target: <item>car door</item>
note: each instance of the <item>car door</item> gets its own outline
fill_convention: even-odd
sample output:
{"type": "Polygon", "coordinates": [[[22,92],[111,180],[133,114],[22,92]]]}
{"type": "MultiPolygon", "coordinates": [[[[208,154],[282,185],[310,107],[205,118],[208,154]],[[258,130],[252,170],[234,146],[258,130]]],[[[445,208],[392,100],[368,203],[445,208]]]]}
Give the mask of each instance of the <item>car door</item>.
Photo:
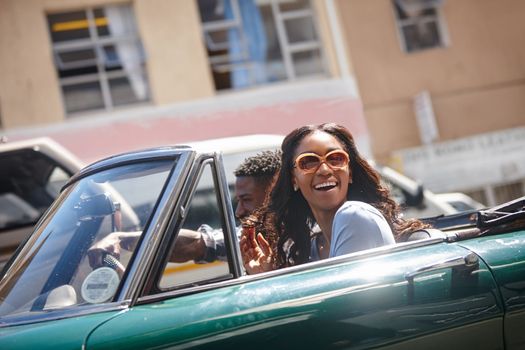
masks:
{"type": "Polygon", "coordinates": [[[367,252],[326,262],[311,264],[254,277],[246,277],[184,288],[143,298],[141,302],[127,312],[98,328],[88,340],[88,349],[131,348],[245,348],[257,349],[278,348],[325,349],[378,347],[391,349],[454,348],[473,345],[477,349],[503,349],[503,312],[495,283],[486,265],[468,250],[457,245],[442,243],[413,248],[387,250],[383,253],[367,252]]]}
{"type": "Polygon", "coordinates": [[[505,312],[504,329],[506,349],[521,349],[525,348],[525,335],[523,331],[523,327],[525,321],[525,232],[523,229],[514,232],[484,237],[474,240],[465,241],[460,243],[465,247],[481,255],[493,273],[497,282],[503,299],[505,312]]]}
{"type": "MultiPolygon", "coordinates": [[[[433,239],[385,247],[253,276],[238,276],[239,263],[235,237],[226,223],[233,221],[228,195],[224,197],[220,181],[219,164],[203,162],[202,166],[210,165],[209,171],[199,171],[202,184],[214,179],[216,207],[228,243],[224,261],[218,261],[209,266],[193,261],[177,265],[168,264],[169,249],[158,255],[159,264],[153,264],[141,295],[128,311],[98,327],[87,340],[86,349],[111,349],[115,348],[144,349],[150,348],[213,349],[226,348],[275,349],[403,348],[456,348],[466,345],[482,349],[503,349],[503,309],[495,281],[486,263],[466,247],[433,239]]],[[[202,200],[197,194],[203,186],[192,186],[189,202],[176,203],[172,223],[173,232],[167,232],[162,246],[174,247],[174,238],[181,227],[202,200]]]]}

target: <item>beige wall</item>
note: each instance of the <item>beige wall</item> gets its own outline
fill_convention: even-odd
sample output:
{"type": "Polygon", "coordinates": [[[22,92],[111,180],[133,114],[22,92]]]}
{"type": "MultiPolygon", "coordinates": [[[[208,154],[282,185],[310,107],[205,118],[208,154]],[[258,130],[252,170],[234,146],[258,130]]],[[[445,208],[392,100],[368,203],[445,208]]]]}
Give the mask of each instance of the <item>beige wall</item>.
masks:
{"type": "Polygon", "coordinates": [[[525,125],[525,46],[521,44],[525,31],[523,16],[525,12],[525,2],[518,0],[457,0],[444,2],[443,13],[450,40],[449,47],[406,54],[400,47],[391,0],[338,0],[338,7],[344,23],[344,30],[350,51],[371,134],[374,151],[380,159],[386,159],[392,150],[420,145],[419,134],[412,109],[412,97],[426,88],[431,94],[441,140],[448,140],[479,133],[525,125]]]}
{"type": "MultiPolygon", "coordinates": [[[[69,10],[105,4],[109,1],[97,0],[0,0],[0,82],[0,110],[3,128],[34,125],[65,120],[65,116],[60,89],[52,57],[52,45],[49,38],[45,14],[49,12],[69,10]]],[[[211,96],[215,93],[209,70],[206,53],[200,34],[200,22],[196,2],[184,0],[137,0],[132,2],[140,35],[147,54],[147,67],[152,97],[152,104],[159,105],[211,96]]],[[[125,1],[117,0],[110,3],[125,1]]]]}
{"type": "Polygon", "coordinates": [[[201,34],[200,18],[196,1],[178,0],[140,0],[135,2],[135,10],[139,28],[147,56],[149,78],[154,102],[160,105],[206,97],[214,95],[214,87],[209,68],[208,60],[201,34]]]}
{"type": "MultiPolygon", "coordinates": [[[[41,125],[52,122],[60,122],[66,119],[60,88],[53,61],[52,50],[45,13],[73,10],[99,6],[110,3],[132,3],[139,32],[146,54],[146,65],[151,94],[151,105],[156,106],[214,96],[215,92],[206,50],[201,34],[201,24],[196,0],[0,0],[0,94],[0,104],[1,128],[7,129],[16,127],[41,125]]],[[[313,5],[316,12],[319,34],[323,43],[327,67],[330,76],[339,76],[340,72],[338,59],[333,40],[333,28],[329,25],[330,18],[325,0],[314,0],[313,5]]],[[[89,115],[101,114],[100,111],[82,113],[89,115]]]]}
{"type": "Polygon", "coordinates": [[[7,128],[24,125],[37,124],[62,120],[63,116],[63,109],[57,79],[54,68],[45,18],[42,11],[41,1],[35,0],[0,0],[0,106],[2,117],[2,127],[7,128]]]}

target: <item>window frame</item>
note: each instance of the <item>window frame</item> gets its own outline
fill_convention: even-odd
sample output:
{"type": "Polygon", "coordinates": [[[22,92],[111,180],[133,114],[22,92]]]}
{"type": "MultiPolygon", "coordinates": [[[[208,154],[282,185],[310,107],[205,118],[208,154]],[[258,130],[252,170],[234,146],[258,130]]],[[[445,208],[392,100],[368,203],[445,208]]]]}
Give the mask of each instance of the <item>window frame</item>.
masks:
{"type": "MultiPolygon", "coordinates": [[[[176,244],[178,236],[181,230],[186,229],[195,230],[192,228],[187,228],[187,221],[195,209],[194,204],[197,199],[197,194],[204,177],[208,176],[212,176],[212,196],[217,209],[221,227],[212,227],[212,229],[220,229],[225,233],[222,210],[220,208],[220,199],[214,177],[215,170],[211,159],[205,159],[199,166],[198,172],[196,178],[197,179],[192,185],[191,192],[182,205],[184,210],[176,226],[173,230],[168,229],[166,234],[170,236],[166,238],[170,243],[168,244],[169,248],[163,262],[162,274],[157,278],[154,287],[155,291],[162,292],[185,288],[189,286],[206,284],[210,282],[226,280],[233,278],[232,268],[230,263],[231,259],[231,253],[227,248],[228,261],[222,261],[223,265],[229,268],[224,274],[211,275],[204,278],[192,278],[187,281],[172,283],[164,281],[166,272],[170,263],[169,258],[176,244]]],[[[206,263],[200,264],[193,262],[194,267],[199,267],[205,269],[210,266],[206,263]]],[[[201,224],[207,224],[203,219],[201,224]]],[[[185,262],[192,264],[192,260],[185,262]]]]}
{"type": "Polygon", "coordinates": [[[210,154],[202,154],[195,159],[193,168],[187,176],[187,181],[179,200],[170,216],[170,221],[160,243],[156,260],[152,265],[152,273],[148,275],[144,289],[138,300],[139,303],[149,300],[161,298],[165,295],[184,294],[190,290],[199,289],[207,289],[219,283],[227,283],[240,277],[244,274],[239,245],[236,234],[233,210],[231,206],[231,200],[225,174],[222,165],[222,155],[215,153],[210,154]],[[174,246],[178,233],[184,226],[186,210],[191,210],[191,204],[206,166],[210,166],[221,222],[221,226],[224,236],[224,242],[228,258],[229,274],[208,278],[191,283],[172,286],[160,289],[160,282],[169,258],[170,253],[174,246]]]}
{"type": "Polygon", "coordinates": [[[397,3],[404,0],[391,0],[391,8],[394,18],[396,26],[396,31],[401,49],[404,53],[411,54],[433,49],[450,47],[450,40],[442,8],[444,3],[441,0],[429,1],[425,4],[423,0],[421,6],[422,9],[432,9],[435,11],[435,15],[425,15],[423,14],[414,18],[410,18],[404,19],[400,18],[398,11],[397,6],[402,7],[397,3]],[[409,50],[403,29],[408,26],[420,23],[432,23],[432,22],[436,24],[439,42],[438,44],[434,46],[413,48],[409,50]]]}
{"type": "MultiPolygon", "coordinates": [[[[329,72],[325,50],[322,39],[318,20],[312,0],[306,0],[309,8],[284,11],[279,7],[284,0],[267,0],[263,3],[270,6],[274,22],[273,25],[275,30],[284,68],[285,78],[272,81],[258,82],[253,79],[252,73],[250,73],[251,80],[249,86],[223,88],[219,88],[214,77],[214,87],[216,92],[234,91],[279,83],[282,83],[322,76],[327,76],[329,72]],[[286,22],[290,20],[302,19],[310,18],[316,36],[315,40],[292,42],[286,28],[286,22]],[[301,76],[297,71],[297,67],[294,63],[294,55],[304,53],[314,53],[319,52],[320,64],[320,71],[316,73],[309,73],[301,76]]],[[[237,29],[242,42],[244,40],[243,55],[249,50],[242,27],[242,20],[238,2],[243,0],[230,0],[234,18],[209,21],[200,20],[203,40],[205,48],[209,51],[207,55],[210,71],[220,74],[234,72],[237,67],[249,70],[256,62],[247,58],[245,62],[237,63],[233,62],[236,58],[232,59],[227,51],[229,47],[227,41],[219,43],[213,43],[211,37],[211,32],[237,29]],[[214,56],[214,44],[217,46],[215,51],[226,50],[225,54],[214,56]]],[[[258,3],[254,4],[259,7],[258,3]]]]}
{"type": "MultiPolygon", "coordinates": [[[[50,25],[49,16],[77,12],[81,12],[85,14],[88,27],[89,37],[80,39],[69,40],[62,42],[54,42],[50,27],[48,31],[55,71],[58,80],[62,99],[62,105],[67,118],[79,114],[100,111],[108,112],[120,108],[124,108],[131,105],[135,106],[149,103],[151,99],[150,86],[146,66],[147,59],[138,30],[132,4],[123,3],[114,5],[129,7],[133,14],[133,23],[135,27],[135,32],[124,35],[109,35],[105,37],[100,37],[97,30],[95,10],[105,8],[104,4],[54,11],[45,13],[46,24],[50,25]],[[110,45],[117,47],[119,43],[133,42],[140,52],[140,66],[133,69],[131,73],[140,74],[146,86],[146,94],[144,99],[136,98],[135,102],[120,104],[116,104],[112,95],[111,80],[122,78],[128,78],[130,72],[125,68],[123,60],[119,58],[118,62],[121,68],[117,70],[106,71],[106,67],[110,65],[103,48],[110,45]],[[97,83],[100,90],[102,106],[78,110],[68,111],[64,89],[70,86],[77,86],[88,83],[97,83]],[[60,70],[66,67],[77,68],[90,67],[85,63],[93,61],[98,72],[67,77],[60,77],[60,70]],[[93,58],[69,63],[63,61],[59,54],[73,52],[80,50],[91,50],[95,53],[93,58]]],[[[130,88],[133,83],[129,82],[130,88]]]]}

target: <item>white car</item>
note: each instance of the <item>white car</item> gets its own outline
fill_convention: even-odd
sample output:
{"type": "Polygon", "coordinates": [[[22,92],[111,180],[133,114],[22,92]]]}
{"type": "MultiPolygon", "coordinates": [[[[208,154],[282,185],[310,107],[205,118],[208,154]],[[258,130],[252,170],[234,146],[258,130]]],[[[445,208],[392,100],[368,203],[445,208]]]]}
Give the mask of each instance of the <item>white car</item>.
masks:
{"type": "Polygon", "coordinates": [[[487,206],[475,200],[471,197],[463,193],[459,192],[451,192],[449,193],[440,193],[435,195],[438,200],[448,203],[458,211],[477,210],[486,208],[487,206]]]}
{"type": "Polygon", "coordinates": [[[34,225],[58,195],[61,188],[72,175],[82,168],[83,164],[72,154],[59,144],[48,138],[37,138],[21,141],[0,143],[0,270],[19,245],[29,234],[32,230],[34,225]]]}

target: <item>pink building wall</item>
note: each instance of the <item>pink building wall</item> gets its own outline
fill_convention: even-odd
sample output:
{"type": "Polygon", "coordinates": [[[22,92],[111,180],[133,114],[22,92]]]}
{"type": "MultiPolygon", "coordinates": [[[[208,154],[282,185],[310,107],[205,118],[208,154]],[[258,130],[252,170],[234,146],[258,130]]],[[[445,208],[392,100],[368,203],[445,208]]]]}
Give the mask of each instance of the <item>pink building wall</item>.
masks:
{"type": "Polygon", "coordinates": [[[67,148],[82,160],[87,163],[118,153],[150,147],[180,144],[185,142],[232,136],[255,134],[286,134],[295,128],[303,125],[333,122],[344,125],[352,132],[361,151],[366,155],[371,156],[368,134],[360,100],[344,91],[336,89],[331,92],[321,91],[324,87],[315,85],[305,94],[285,89],[267,94],[252,94],[222,98],[215,98],[208,101],[199,101],[168,107],[153,107],[132,109],[108,116],[100,115],[93,117],[86,116],[70,119],[63,123],[39,127],[11,130],[7,134],[9,140],[25,139],[39,136],[48,136],[67,148]]]}

